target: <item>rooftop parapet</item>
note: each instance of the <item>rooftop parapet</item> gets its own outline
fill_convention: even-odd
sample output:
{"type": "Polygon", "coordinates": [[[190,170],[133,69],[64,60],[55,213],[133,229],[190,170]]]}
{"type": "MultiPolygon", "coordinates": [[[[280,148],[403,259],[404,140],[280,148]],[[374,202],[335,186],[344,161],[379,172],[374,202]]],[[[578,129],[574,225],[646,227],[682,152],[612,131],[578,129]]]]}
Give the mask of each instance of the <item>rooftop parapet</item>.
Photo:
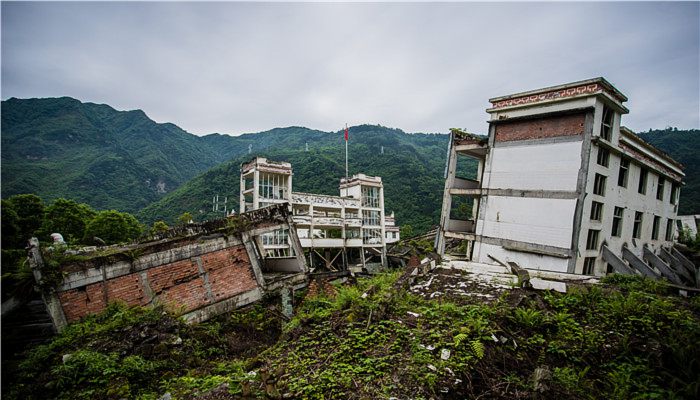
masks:
{"type": "Polygon", "coordinates": [[[589,79],[565,84],[502,96],[492,98],[488,100],[493,106],[485,111],[489,113],[511,108],[524,107],[589,96],[598,95],[606,96],[609,100],[618,106],[624,114],[630,111],[621,104],[629,99],[619,91],[615,87],[602,77],[597,78],[589,79]]]}
{"type": "Polygon", "coordinates": [[[382,181],[381,177],[370,176],[360,173],[348,178],[341,178],[340,183],[340,188],[344,188],[358,184],[373,186],[382,186],[382,181]]]}
{"type": "Polygon", "coordinates": [[[241,173],[245,174],[257,166],[258,170],[266,172],[279,173],[291,175],[292,173],[292,168],[291,164],[287,162],[273,161],[263,157],[256,157],[251,160],[241,165],[241,173]]]}

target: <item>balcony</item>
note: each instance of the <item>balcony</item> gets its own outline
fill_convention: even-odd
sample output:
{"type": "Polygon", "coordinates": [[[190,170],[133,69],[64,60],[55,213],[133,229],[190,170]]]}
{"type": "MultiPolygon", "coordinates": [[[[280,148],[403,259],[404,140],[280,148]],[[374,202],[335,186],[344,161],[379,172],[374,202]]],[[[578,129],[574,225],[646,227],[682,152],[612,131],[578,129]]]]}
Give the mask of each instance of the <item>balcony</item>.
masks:
{"type": "Polygon", "coordinates": [[[344,247],[344,239],[340,238],[313,238],[315,239],[307,238],[300,238],[300,241],[302,248],[316,248],[339,247],[344,247]]]}
{"type": "Polygon", "coordinates": [[[345,239],[345,243],[346,247],[361,247],[363,243],[361,238],[347,238],[349,239],[345,239]]]}
{"type": "Polygon", "coordinates": [[[345,226],[350,227],[358,227],[358,228],[362,226],[362,220],[359,218],[346,218],[345,221],[345,226]]]}
{"type": "Polygon", "coordinates": [[[474,240],[475,236],[475,220],[463,220],[449,219],[447,225],[445,232],[445,236],[454,238],[470,240],[474,240]]]}
{"type": "Polygon", "coordinates": [[[313,217],[313,223],[315,227],[343,227],[343,219],[335,217],[313,217]]]}
{"type": "Polygon", "coordinates": [[[295,224],[300,225],[310,225],[312,220],[311,216],[307,215],[293,215],[293,220],[295,224]]]}
{"type": "Polygon", "coordinates": [[[455,177],[453,186],[449,189],[449,193],[453,195],[463,195],[480,196],[482,192],[479,181],[463,178],[459,178],[455,177]]]}

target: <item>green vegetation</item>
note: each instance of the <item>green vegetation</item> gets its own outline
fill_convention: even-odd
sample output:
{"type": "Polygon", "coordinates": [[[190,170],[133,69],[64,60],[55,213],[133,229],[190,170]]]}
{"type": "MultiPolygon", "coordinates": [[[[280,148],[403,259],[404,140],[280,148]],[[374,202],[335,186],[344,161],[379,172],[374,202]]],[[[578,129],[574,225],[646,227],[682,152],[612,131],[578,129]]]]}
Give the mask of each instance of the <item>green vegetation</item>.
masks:
{"type": "Polygon", "coordinates": [[[670,127],[662,130],[651,130],[639,133],[640,137],[649,143],[657,147],[671,156],[677,161],[684,165],[686,175],[684,179],[685,184],[681,189],[680,203],[678,213],[679,215],[700,214],[700,130],[696,129],[686,130],[681,130],[670,127]]]}
{"type": "MultiPolygon", "coordinates": [[[[295,170],[294,190],[334,195],[338,195],[338,181],[344,174],[344,142],[342,132],[323,132],[300,127],[275,128],[269,131],[234,137],[216,134],[199,137],[188,133],[172,124],[157,124],[140,111],[117,111],[106,105],[87,103],[65,97],[44,99],[10,99],[2,102],[2,168],[3,195],[8,196],[23,193],[34,193],[49,201],[61,197],[89,204],[98,210],[113,209],[137,214],[148,225],[160,219],[174,225],[181,213],[190,212],[197,221],[218,216],[211,212],[211,199],[213,195],[228,196],[230,208],[238,209],[239,164],[257,155],[292,163],[295,170]]],[[[385,184],[386,211],[396,211],[398,225],[411,224],[414,234],[423,233],[438,222],[444,182],[443,177],[448,135],[409,133],[372,124],[350,127],[350,172],[381,176],[385,184]]],[[[686,184],[682,191],[679,214],[700,213],[700,165],[697,130],[668,129],[640,133],[642,138],[665,151],[686,166],[686,184]]],[[[467,159],[459,159],[457,166],[459,176],[470,177],[476,172],[474,163],[467,159]]],[[[468,218],[471,205],[458,201],[453,206],[454,217],[468,218]]]]}
{"type": "Polygon", "coordinates": [[[279,321],[266,315],[261,307],[254,307],[219,317],[204,324],[188,325],[160,309],[129,308],[121,304],[113,304],[102,314],[87,317],[79,323],[71,325],[49,343],[35,348],[16,366],[17,370],[12,383],[3,381],[3,397],[18,399],[58,398],[66,399],[125,398],[154,399],[164,392],[169,391],[178,399],[194,393],[210,389],[225,382],[230,384],[229,391],[240,392],[241,387],[235,383],[243,379],[244,363],[229,359],[251,357],[260,347],[273,343],[279,333],[279,321]]]}
{"type": "Polygon", "coordinates": [[[454,299],[430,300],[407,291],[407,276],[396,272],[338,287],[335,298],[320,296],[305,299],[281,333],[280,323],[268,309],[259,306],[196,325],[186,325],[160,310],[128,309],[119,305],[71,326],[51,342],[33,349],[20,365],[11,386],[2,391],[10,398],[90,398],[123,397],[153,399],[169,391],[176,399],[211,390],[257,397],[330,398],[511,398],[624,399],[642,398],[693,399],[700,395],[700,379],[696,373],[700,352],[696,345],[700,339],[700,303],[697,298],[687,299],[671,296],[667,285],[640,277],[611,275],[601,285],[572,288],[567,294],[512,289],[492,303],[468,303],[454,299]]]}
{"type": "MultiPolygon", "coordinates": [[[[447,140],[447,135],[421,134],[407,134],[399,130],[376,126],[364,125],[350,128],[349,155],[349,173],[362,173],[381,176],[384,183],[386,212],[394,211],[399,225],[410,224],[414,234],[423,233],[439,221],[440,203],[442,199],[444,162],[447,140]]],[[[211,210],[211,200],[213,195],[228,196],[229,207],[238,210],[240,165],[255,156],[263,156],[273,160],[291,162],[294,169],[294,191],[334,195],[339,195],[339,179],[344,176],[344,143],[342,133],[322,133],[301,128],[275,129],[275,133],[282,140],[295,142],[294,146],[281,145],[263,150],[254,145],[252,154],[246,154],[213,168],[183,185],[137,214],[140,220],[150,222],[160,218],[173,224],[181,213],[189,211],[199,220],[215,217],[211,210]],[[305,144],[308,139],[309,151],[305,151],[305,144]]],[[[270,133],[260,133],[260,139],[268,139],[270,133]]]]}
{"type": "Polygon", "coordinates": [[[87,225],[85,229],[85,241],[89,241],[96,236],[101,239],[107,244],[115,244],[129,241],[139,237],[143,230],[142,226],[135,217],[127,213],[123,213],[113,210],[99,212],[87,225]]]}

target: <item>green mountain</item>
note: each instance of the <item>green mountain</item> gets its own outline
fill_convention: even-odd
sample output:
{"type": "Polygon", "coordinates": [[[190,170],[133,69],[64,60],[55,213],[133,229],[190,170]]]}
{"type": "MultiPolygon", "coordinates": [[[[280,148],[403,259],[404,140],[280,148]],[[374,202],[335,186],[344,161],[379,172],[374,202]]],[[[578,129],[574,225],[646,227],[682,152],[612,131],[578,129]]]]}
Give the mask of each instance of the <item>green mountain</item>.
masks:
{"type": "MultiPolygon", "coordinates": [[[[430,134],[408,134],[400,130],[377,126],[364,125],[350,128],[349,165],[350,173],[363,173],[382,177],[385,189],[385,207],[387,212],[394,211],[400,224],[410,224],[416,231],[424,231],[439,220],[440,208],[444,183],[443,174],[448,135],[430,134]]],[[[294,191],[339,195],[338,183],[344,172],[344,141],[342,132],[323,133],[302,128],[285,128],[259,134],[264,140],[286,137],[299,138],[286,140],[297,145],[270,147],[237,157],[198,176],[140,212],[137,217],[148,223],[160,218],[172,221],[184,211],[191,212],[198,219],[212,218],[212,197],[218,194],[222,201],[224,196],[228,197],[228,207],[238,210],[240,165],[257,155],[291,163],[294,171],[294,191]],[[305,151],[305,143],[309,143],[309,152],[305,151]]]]}
{"type": "MultiPolygon", "coordinates": [[[[337,195],[339,179],[344,175],[344,143],[342,131],[326,132],[300,127],[279,128],[235,137],[218,134],[197,137],[170,123],[159,124],[150,119],[141,111],[118,111],[106,105],[83,103],[70,97],[40,99],[10,99],[2,102],[2,196],[6,197],[21,193],[34,193],[46,200],[63,197],[86,203],[97,209],[114,209],[136,213],[141,220],[148,223],[161,219],[172,222],[183,212],[189,211],[199,220],[216,216],[211,212],[212,196],[228,197],[228,208],[238,209],[239,169],[241,164],[257,155],[292,163],[294,170],[294,190],[337,195]]],[[[395,212],[399,223],[412,225],[416,232],[424,231],[439,221],[447,140],[447,135],[410,133],[380,126],[362,125],[350,128],[350,172],[381,176],[384,180],[386,210],[395,212]]],[[[700,213],[700,146],[697,139],[700,131],[667,129],[640,133],[641,137],[665,151],[686,166],[686,186],[682,189],[680,214],[700,213]]],[[[473,173],[474,165],[464,165],[464,173],[473,173]]]]}
{"type": "Polygon", "coordinates": [[[681,163],[685,166],[685,185],[681,189],[680,201],[678,215],[700,214],[700,130],[679,130],[676,128],[667,128],[663,130],[651,130],[639,133],[641,138],[665,152],[681,163]]]}
{"type": "MultiPolygon", "coordinates": [[[[114,209],[135,212],[156,201],[198,174],[222,162],[247,152],[249,144],[261,148],[286,143],[272,131],[261,134],[250,134],[237,137],[215,134],[199,137],[189,133],[170,123],[159,124],[149,119],[143,111],[118,111],[107,105],[83,103],[71,97],[36,99],[10,99],[2,102],[2,197],[23,193],[34,193],[46,200],[63,197],[87,203],[98,209],[114,209]]],[[[304,129],[304,134],[313,136],[312,131],[304,129]]]]}

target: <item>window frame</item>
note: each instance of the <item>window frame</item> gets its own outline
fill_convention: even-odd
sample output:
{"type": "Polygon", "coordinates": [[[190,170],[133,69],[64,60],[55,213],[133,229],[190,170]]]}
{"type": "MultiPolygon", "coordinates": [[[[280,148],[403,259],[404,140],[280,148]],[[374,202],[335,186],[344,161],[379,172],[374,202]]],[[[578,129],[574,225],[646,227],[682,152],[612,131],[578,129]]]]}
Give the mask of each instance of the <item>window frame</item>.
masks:
{"type": "Polygon", "coordinates": [[[594,181],[593,194],[596,195],[603,197],[605,196],[606,188],[606,181],[607,177],[604,175],[597,173],[595,173],[594,181]]]}
{"type": "Polygon", "coordinates": [[[643,167],[640,166],[640,173],[638,187],[638,193],[645,195],[647,194],[648,178],[648,170],[643,167]]]}
{"type": "Polygon", "coordinates": [[[611,236],[616,237],[621,237],[622,229],[624,218],[624,207],[614,207],[613,219],[612,223],[611,232],[611,236]],[[619,215],[617,214],[619,209],[619,215]]]}
{"type": "Polygon", "coordinates": [[[620,162],[620,166],[618,174],[618,186],[627,188],[630,166],[630,160],[626,158],[622,157],[620,162]]]}
{"type": "Polygon", "coordinates": [[[644,213],[640,211],[636,211],[635,216],[632,234],[632,238],[639,239],[641,238],[641,233],[643,221],[644,213]]]}

